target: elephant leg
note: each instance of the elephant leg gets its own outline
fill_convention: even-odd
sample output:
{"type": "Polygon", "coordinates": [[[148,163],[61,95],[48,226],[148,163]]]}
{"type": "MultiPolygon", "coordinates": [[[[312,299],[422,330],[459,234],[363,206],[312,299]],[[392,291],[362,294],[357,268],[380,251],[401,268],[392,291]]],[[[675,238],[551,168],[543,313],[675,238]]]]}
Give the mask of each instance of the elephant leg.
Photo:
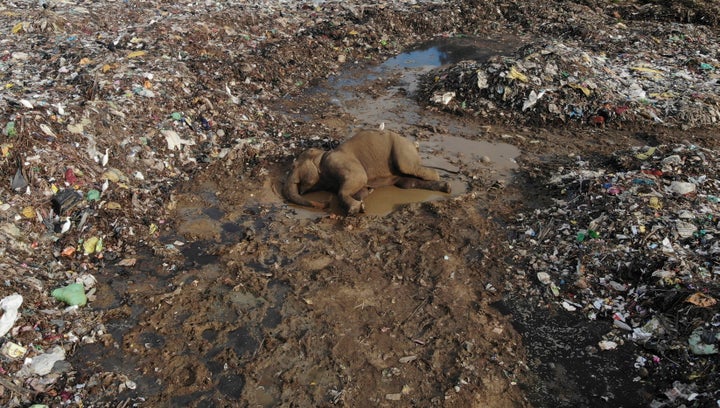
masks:
{"type": "Polygon", "coordinates": [[[439,191],[447,193],[451,193],[451,188],[448,182],[444,181],[428,180],[419,179],[414,177],[401,177],[395,182],[395,186],[405,189],[423,189],[435,191],[439,191]]]}
{"type": "Polygon", "coordinates": [[[367,178],[364,174],[361,176],[356,173],[350,178],[344,180],[339,189],[338,194],[341,204],[349,215],[353,215],[364,211],[364,205],[362,200],[369,195],[372,190],[367,187],[367,178]]]}
{"type": "Polygon", "coordinates": [[[438,181],[440,178],[437,172],[433,169],[423,166],[422,166],[420,157],[415,147],[412,142],[404,138],[399,138],[395,140],[392,152],[394,162],[398,170],[405,175],[414,176],[423,180],[438,181]]]}
{"type": "Polygon", "coordinates": [[[352,196],[355,200],[362,201],[374,191],[374,189],[366,186],[357,192],[352,196]]]}

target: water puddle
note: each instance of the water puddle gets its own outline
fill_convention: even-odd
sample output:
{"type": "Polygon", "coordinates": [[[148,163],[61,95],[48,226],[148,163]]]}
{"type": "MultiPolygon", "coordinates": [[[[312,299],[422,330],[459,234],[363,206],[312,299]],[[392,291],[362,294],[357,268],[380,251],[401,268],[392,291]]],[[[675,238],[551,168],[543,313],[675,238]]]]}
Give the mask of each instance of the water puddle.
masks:
{"type": "MultiPolygon", "coordinates": [[[[438,170],[442,178],[451,184],[452,194],[416,189],[402,189],[392,186],[378,188],[365,200],[366,214],[386,215],[399,206],[410,203],[440,200],[467,192],[469,177],[483,177],[505,182],[509,181],[516,166],[515,158],[520,154],[519,149],[509,144],[481,141],[483,130],[477,123],[466,123],[450,115],[437,113],[420,107],[413,97],[420,75],[440,66],[466,60],[484,61],[493,56],[511,52],[521,45],[517,38],[482,39],[470,37],[458,37],[433,40],[387,60],[378,66],[345,70],[342,74],[331,77],[321,85],[313,88],[294,100],[285,100],[279,109],[292,113],[304,121],[318,120],[312,109],[317,109],[317,103],[308,103],[309,99],[319,98],[321,104],[335,104],[355,119],[349,127],[348,135],[361,128],[376,127],[383,122],[387,129],[402,133],[410,126],[445,129],[421,140],[416,140],[423,163],[438,170]],[[389,87],[385,83],[375,84],[381,78],[396,78],[389,87]]],[[[250,227],[244,221],[249,217],[224,212],[219,208],[216,193],[220,187],[212,182],[204,181],[192,187],[193,198],[178,204],[177,236],[213,242],[229,242],[243,236],[250,227]]],[[[284,176],[279,169],[271,169],[274,173],[260,190],[250,196],[266,205],[283,205],[285,201],[280,195],[278,186],[284,176]]],[[[330,202],[330,213],[342,214],[336,196],[326,192],[315,192],[308,195],[309,199],[330,202]]],[[[325,215],[329,211],[293,206],[295,218],[317,218],[325,215]]],[[[183,248],[183,253],[198,258],[201,251],[197,248],[183,248]]]]}
{"type": "Polygon", "coordinates": [[[461,137],[449,135],[437,135],[430,138],[430,140],[424,143],[425,149],[421,153],[429,150],[431,154],[423,153],[423,160],[426,165],[442,169],[446,166],[452,166],[446,170],[458,168],[454,164],[462,165],[474,170],[486,169],[497,173],[502,179],[510,179],[513,170],[517,168],[517,163],[515,159],[520,154],[520,150],[515,146],[508,144],[471,140],[461,137]]]}
{"type": "MultiPolygon", "coordinates": [[[[365,206],[365,214],[376,215],[387,215],[396,208],[401,205],[419,202],[425,202],[443,199],[451,195],[445,193],[433,191],[417,189],[403,189],[393,186],[385,186],[376,189],[364,200],[365,206]]],[[[323,216],[329,212],[333,214],[342,215],[343,211],[336,196],[328,192],[319,191],[306,194],[311,200],[322,201],[331,203],[329,209],[321,210],[293,205],[296,218],[315,218],[323,216]]],[[[461,182],[453,182],[451,185],[453,189],[461,188],[466,190],[466,185],[461,182]]]]}
{"type": "Polygon", "coordinates": [[[474,37],[457,37],[453,38],[444,38],[436,39],[419,46],[414,49],[387,60],[381,65],[381,69],[400,68],[412,68],[435,67],[456,63],[465,60],[486,61],[491,57],[512,51],[519,43],[518,39],[509,37],[494,39],[482,39],[474,37]]]}
{"type": "Polygon", "coordinates": [[[339,75],[330,77],[326,84],[310,90],[309,94],[323,94],[328,96],[331,103],[341,106],[347,113],[355,117],[360,125],[374,127],[383,122],[390,130],[400,130],[405,126],[418,124],[439,125],[443,124],[456,135],[476,137],[480,130],[475,126],[467,126],[451,120],[449,124],[447,115],[438,115],[421,108],[413,98],[418,86],[418,80],[420,76],[437,67],[466,60],[485,62],[491,57],[511,53],[521,45],[521,41],[514,37],[504,37],[496,39],[483,39],[471,37],[455,37],[434,40],[391,58],[378,66],[367,69],[348,70],[339,75]],[[365,88],[375,80],[396,76],[400,77],[381,95],[368,95],[365,88]]]}
{"type": "MultiPolygon", "coordinates": [[[[470,140],[462,137],[447,135],[436,135],[425,141],[421,141],[419,151],[424,165],[437,169],[442,178],[450,181],[452,194],[433,191],[416,189],[402,189],[392,186],[378,188],[365,199],[365,213],[375,215],[386,215],[399,206],[405,204],[438,200],[467,192],[467,183],[457,176],[462,167],[474,174],[483,173],[500,180],[509,180],[513,170],[517,168],[516,157],[521,153],[517,147],[507,144],[470,140]]],[[[326,192],[313,192],[306,195],[310,200],[330,202],[331,206],[329,212],[337,214],[343,214],[338,201],[333,194],[326,192]]],[[[317,210],[294,206],[299,217],[304,218],[311,218],[324,215],[327,210],[317,210]]]]}

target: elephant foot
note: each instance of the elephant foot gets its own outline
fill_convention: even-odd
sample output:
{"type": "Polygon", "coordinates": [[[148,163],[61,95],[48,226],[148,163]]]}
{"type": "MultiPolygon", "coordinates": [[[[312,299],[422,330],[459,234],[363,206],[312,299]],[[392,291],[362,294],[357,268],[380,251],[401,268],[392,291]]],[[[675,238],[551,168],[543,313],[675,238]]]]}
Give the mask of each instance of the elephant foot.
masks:
{"type": "Polygon", "coordinates": [[[451,187],[449,183],[447,182],[443,182],[441,185],[440,190],[441,192],[450,193],[451,193],[451,187]]]}
{"type": "Polygon", "coordinates": [[[329,207],[329,203],[327,202],[325,202],[311,201],[311,205],[315,208],[320,209],[325,209],[329,207]]]}
{"type": "Polygon", "coordinates": [[[349,205],[347,210],[347,214],[350,215],[355,215],[359,213],[364,213],[365,211],[365,207],[364,202],[360,201],[355,201],[349,205]]]}

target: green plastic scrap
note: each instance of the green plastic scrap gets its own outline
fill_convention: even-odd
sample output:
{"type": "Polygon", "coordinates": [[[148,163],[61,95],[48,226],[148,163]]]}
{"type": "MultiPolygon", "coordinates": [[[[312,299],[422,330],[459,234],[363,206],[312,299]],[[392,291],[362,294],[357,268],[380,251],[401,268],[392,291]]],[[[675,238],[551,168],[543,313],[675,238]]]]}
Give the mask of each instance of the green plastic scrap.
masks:
{"type": "Polygon", "coordinates": [[[64,287],[58,288],[52,291],[51,295],[58,300],[62,301],[71,306],[77,305],[80,306],[84,306],[87,302],[87,297],[85,293],[84,286],[79,283],[74,283],[64,287]]]}
{"type": "Polygon", "coordinates": [[[13,121],[9,121],[6,125],[2,133],[9,137],[13,137],[17,135],[17,133],[15,127],[15,122],[13,121]]]}
{"type": "Polygon", "coordinates": [[[100,193],[99,191],[95,189],[92,189],[87,192],[87,196],[86,197],[88,201],[97,201],[100,197],[100,193]]]}
{"type": "Polygon", "coordinates": [[[696,355],[706,355],[717,354],[719,350],[718,349],[717,344],[709,344],[704,341],[710,340],[714,337],[715,342],[720,341],[720,332],[706,334],[704,327],[697,327],[692,333],[688,339],[689,348],[692,353],[696,355]]]}

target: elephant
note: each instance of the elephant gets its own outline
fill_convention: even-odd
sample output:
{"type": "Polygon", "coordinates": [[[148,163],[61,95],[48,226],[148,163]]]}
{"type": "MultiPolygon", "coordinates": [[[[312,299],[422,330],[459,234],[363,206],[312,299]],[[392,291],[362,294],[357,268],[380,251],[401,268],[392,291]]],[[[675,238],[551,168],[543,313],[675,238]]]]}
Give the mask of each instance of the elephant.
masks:
{"type": "Polygon", "coordinates": [[[300,205],[326,209],[330,203],[309,200],[302,195],[312,191],[329,191],[337,194],[341,206],[349,216],[365,211],[363,201],[376,187],[392,185],[402,188],[416,188],[449,193],[451,189],[448,182],[441,181],[438,172],[421,164],[421,159],[413,142],[397,133],[385,130],[362,130],[330,152],[316,148],[309,149],[300,154],[294,163],[283,186],[283,194],[290,202],[300,205]]]}

